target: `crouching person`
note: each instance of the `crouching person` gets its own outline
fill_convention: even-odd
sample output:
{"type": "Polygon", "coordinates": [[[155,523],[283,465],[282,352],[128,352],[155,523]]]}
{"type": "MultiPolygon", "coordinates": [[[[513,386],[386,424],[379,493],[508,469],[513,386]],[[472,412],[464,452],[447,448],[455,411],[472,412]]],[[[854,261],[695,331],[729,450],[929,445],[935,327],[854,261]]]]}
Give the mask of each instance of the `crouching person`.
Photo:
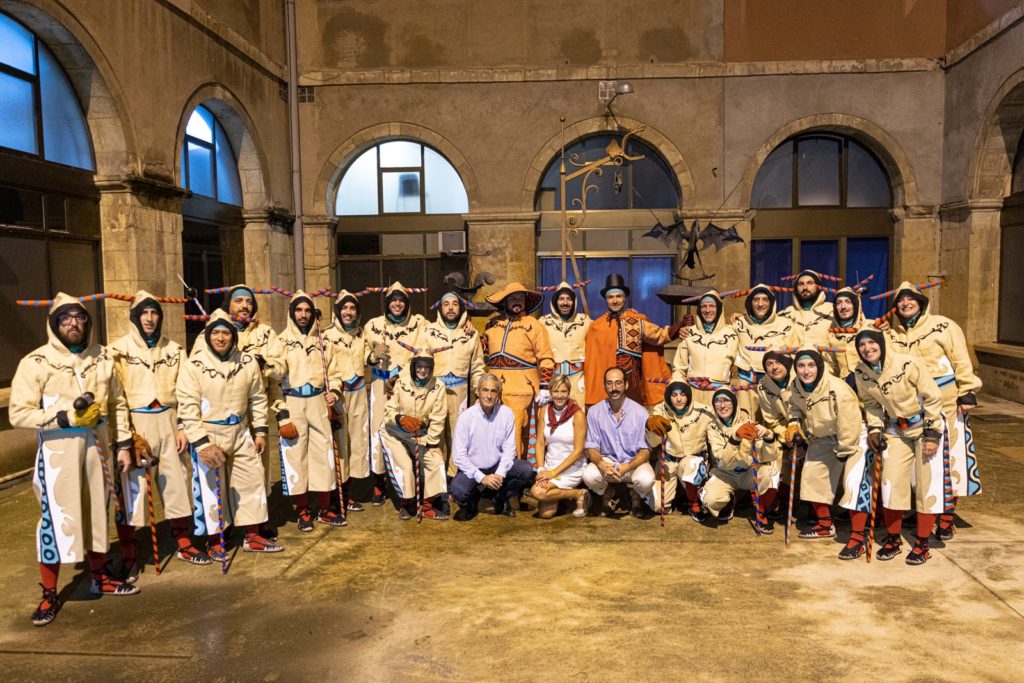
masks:
{"type": "Polygon", "coordinates": [[[219,543],[219,531],[233,524],[244,528],[243,550],[249,552],[280,552],[283,548],[275,542],[259,534],[259,527],[269,519],[262,456],[266,448],[268,401],[257,359],[252,354],[240,352],[237,347],[238,331],[225,312],[216,310],[204,331],[205,347],[197,346],[180,375],[177,390],[179,416],[190,444],[193,472],[194,521],[197,535],[209,535],[208,553],[215,561],[226,561],[226,548],[219,543]]]}
{"type": "Polygon", "coordinates": [[[550,384],[551,403],[539,410],[540,418],[537,433],[537,452],[543,454],[543,462],[530,493],[538,502],[538,517],[548,520],[557,514],[559,500],[571,500],[575,502],[574,517],[585,517],[588,500],[588,490],[580,487],[585,460],[583,456],[586,436],[586,417],[579,404],[570,398],[572,390],[570,377],[556,373],[550,384]]]}
{"type": "Polygon", "coordinates": [[[930,558],[928,538],[938,516],[944,511],[943,469],[949,465],[940,454],[946,433],[943,413],[943,397],[937,384],[918,359],[887,351],[884,334],[874,330],[863,330],[854,338],[860,362],[854,371],[858,394],[864,406],[868,430],[868,447],[882,457],[881,494],[882,512],[888,535],[875,556],[880,560],[889,560],[901,553],[901,530],[903,511],[911,509],[913,487],[917,515],[917,541],[906,559],[907,564],[920,565],[930,558]]]}
{"type": "Polygon", "coordinates": [[[412,359],[407,370],[400,374],[385,407],[380,434],[387,474],[401,502],[399,506],[399,518],[405,521],[421,514],[429,519],[446,520],[449,516],[445,471],[445,459],[441,448],[447,417],[447,402],[445,385],[433,376],[434,362],[431,356],[419,351],[412,359]]]}
{"type": "Polygon", "coordinates": [[[457,422],[452,457],[459,468],[450,485],[451,495],[461,508],[454,515],[455,521],[468,521],[477,515],[480,496],[485,495],[493,499],[495,513],[515,518],[516,513],[507,500],[512,496],[519,496],[533,477],[533,471],[528,462],[517,458],[518,431],[512,410],[501,403],[502,384],[496,375],[488,373],[482,376],[477,387],[477,402],[460,416],[457,422]]]}
{"type": "Polygon", "coordinates": [[[128,429],[127,406],[112,358],[104,347],[90,342],[91,316],[78,300],[60,292],[50,306],[47,324],[48,343],[29,353],[19,364],[12,382],[8,416],[13,427],[37,430],[39,445],[34,466],[33,485],[42,512],[36,531],[36,547],[41,576],[42,599],[31,618],[35,626],[44,626],[53,620],[61,606],[56,589],[60,564],[87,561],[92,573],[90,592],[94,595],[129,595],[139,592],[139,588],[111,577],[104,569],[109,542],[107,509],[113,487],[114,465],[109,448],[110,436],[116,437],[118,462],[130,462],[131,435],[128,429]]]}
{"type": "Polygon", "coordinates": [[[708,429],[713,419],[710,413],[702,406],[694,406],[692,402],[692,390],[687,382],[676,380],[667,385],[664,402],[656,406],[647,421],[647,429],[656,435],[661,443],[659,463],[660,481],[653,488],[648,500],[651,510],[658,511],[663,504],[668,512],[674,507],[684,514],[688,513],[696,522],[703,522],[708,515],[699,502],[699,490],[708,478],[706,439],[708,429]],[[683,487],[684,495],[679,496],[677,482],[683,487]]]}
{"type": "Polygon", "coordinates": [[[701,500],[706,509],[720,522],[728,522],[733,517],[737,492],[758,490],[758,500],[754,523],[762,534],[773,534],[773,523],[765,516],[776,496],[779,479],[778,461],[759,462],[755,473],[753,449],[758,442],[771,441],[775,438],[770,430],[751,421],[748,411],[738,408],[737,396],[729,389],[722,388],[715,391],[711,399],[716,416],[708,432],[708,440],[715,466],[701,493],[701,500]]]}
{"type": "Polygon", "coordinates": [[[631,492],[631,514],[636,517],[646,516],[643,499],[650,495],[656,477],[649,461],[650,451],[646,441],[646,424],[648,413],[641,405],[627,397],[628,382],[623,371],[617,367],[610,367],[604,373],[606,399],[594,405],[588,413],[586,446],[589,463],[583,471],[583,482],[598,497],[602,499],[609,484],[626,484],[631,492]]]}

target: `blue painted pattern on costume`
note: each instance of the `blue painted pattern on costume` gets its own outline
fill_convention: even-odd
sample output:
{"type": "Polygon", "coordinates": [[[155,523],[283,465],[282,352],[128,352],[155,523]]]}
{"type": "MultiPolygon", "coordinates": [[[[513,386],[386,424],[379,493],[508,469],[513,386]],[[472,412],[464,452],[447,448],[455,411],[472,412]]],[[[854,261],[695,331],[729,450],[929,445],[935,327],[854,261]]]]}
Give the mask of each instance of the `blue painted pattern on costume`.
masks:
{"type": "Polygon", "coordinates": [[[860,483],[855,506],[855,511],[862,512],[870,512],[871,508],[872,486],[872,469],[874,462],[874,458],[879,456],[869,449],[866,453],[864,468],[860,483]]]}
{"type": "Polygon", "coordinates": [[[60,556],[54,533],[54,525],[49,505],[47,484],[45,476],[45,459],[42,440],[40,437],[36,463],[37,477],[40,487],[41,522],[37,537],[38,537],[40,562],[47,564],[55,564],[60,562],[60,556]]]}
{"type": "Polygon", "coordinates": [[[210,532],[207,528],[205,510],[201,489],[200,476],[200,465],[197,452],[194,447],[190,447],[190,452],[192,463],[192,482],[193,504],[194,509],[193,518],[195,526],[195,532],[197,536],[207,536],[210,532]]]}
{"type": "Polygon", "coordinates": [[[694,484],[697,488],[702,487],[709,477],[709,470],[707,460],[702,460],[698,466],[697,472],[694,478],[694,484]]]}
{"type": "Polygon", "coordinates": [[[975,452],[973,434],[970,422],[970,418],[969,414],[965,414],[962,422],[967,458],[967,496],[979,494],[982,488],[975,452]]]}
{"type": "MultiPolygon", "coordinates": [[[[115,510],[115,523],[119,525],[127,525],[128,521],[126,513],[126,506],[122,506],[115,510]]],[[[116,476],[114,482],[114,490],[113,495],[117,496],[122,501],[127,501],[127,497],[124,495],[122,483],[120,476],[116,476]]],[[[114,474],[118,474],[116,467],[114,474]]]]}
{"type": "Polygon", "coordinates": [[[285,464],[285,458],[284,454],[285,446],[285,439],[280,437],[279,438],[279,458],[281,470],[281,479],[282,495],[289,496],[288,479],[285,464]]]}
{"type": "Polygon", "coordinates": [[[404,498],[402,488],[399,484],[393,470],[388,449],[383,444],[383,437],[381,440],[381,449],[388,476],[395,490],[400,498],[404,498]]]}

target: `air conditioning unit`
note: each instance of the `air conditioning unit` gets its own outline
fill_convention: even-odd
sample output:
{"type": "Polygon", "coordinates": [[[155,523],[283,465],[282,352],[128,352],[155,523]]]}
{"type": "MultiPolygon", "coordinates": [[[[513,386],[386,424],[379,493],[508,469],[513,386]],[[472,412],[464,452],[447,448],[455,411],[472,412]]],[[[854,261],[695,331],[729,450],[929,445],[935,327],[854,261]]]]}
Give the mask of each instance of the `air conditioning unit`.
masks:
{"type": "Polygon", "coordinates": [[[439,252],[443,254],[463,254],[467,252],[467,240],[465,231],[440,231],[438,235],[439,252]]]}

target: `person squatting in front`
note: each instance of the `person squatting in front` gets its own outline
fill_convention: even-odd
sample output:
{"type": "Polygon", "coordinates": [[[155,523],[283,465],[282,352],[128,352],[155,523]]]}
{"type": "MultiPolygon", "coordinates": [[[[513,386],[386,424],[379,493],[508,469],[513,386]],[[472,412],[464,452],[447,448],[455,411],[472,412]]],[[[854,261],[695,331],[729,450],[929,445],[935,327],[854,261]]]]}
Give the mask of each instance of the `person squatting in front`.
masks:
{"type": "Polygon", "coordinates": [[[583,481],[607,509],[607,514],[612,515],[615,509],[603,497],[610,484],[624,484],[629,488],[631,497],[631,515],[642,518],[646,514],[643,499],[649,496],[654,485],[655,475],[649,462],[650,450],[646,441],[646,424],[648,413],[644,407],[626,396],[630,386],[622,368],[611,366],[604,373],[605,399],[591,407],[587,414],[587,429],[586,448],[589,462],[583,471],[583,481]]]}
{"type": "Polygon", "coordinates": [[[61,606],[56,586],[61,565],[87,561],[91,572],[91,595],[132,595],[140,589],[111,576],[106,569],[108,506],[113,490],[113,464],[108,447],[113,434],[119,460],[130,460],[131,435],[128,425],[127,406],[112,356],[103,346],[91,342],[91,316],[77,299],[60,292],[50,305],[47,320],[47,343],[26,355],[19,363],[10,388],[9,417],[12,427],[38,431],[39,446],[34,464],[33,485],[42,512],[36,530],[36,545],[41,577],[42,598],[31,618],[36,627],[52,622],[61,606]]]}
{"type": "Polygon", "coordinates": [[[714,418],[704,407],[694,405],[691,387],[685,381],[673,380],[666,389],[664,401],[654,408],[646,424],[647,430],[656,436],[656,445],[660,444],[657,462],[658,480],[646,501],[653,511],[658,512],[663,504],[669,514],[674,507],[682,514],[688,513],[697,522],[705,521],[707,514],[700,504],[699,491],[708,478],[707,447],[707,431],[714,418]],[[683,486],[684,496],[678,496],[677,482],[683,486]]]}
{"type": "Polygon", "coordinates": [[[538,503],[537,517],[548,520],[557,514],[559,501],[570,500],[575,502],[574,517],[582,517],[586,515],[588,500],[588,490],[580,487],[585,460],[584,453],[586,434],[586,416],[580,405],[572,397],[571,377],[555,373],[550,385],[551,401],[540,412],[537,439],[537,451],[544,456],[530,494],[538,503]]]}
{"type": "MultiPolygon", "coordinates": [[[[862,417],[856,395],[846,382],[827,372],[823,355],[815,349],[802,349],[795,355],[794,372],[795,376],[790,386],[786,443],[795,448],[797,436],[808,444],[800,482],[801,500],[810,503],[817,519],[816,525],[800,532],[799,537],[805,539],[834,538],[835,531],[831,515],[831,505],[835,502],[840,482],[845,482],[840,506],[853,511],[860,492],[859,475],[867,475],[864,450],[866,446],[862,417]],[[856,487],[849,486],[857,478],[856,487]]],[[[862,513],[851,514],[851,552],[859,553],[855,543],[862,542],[867,513],[866,507],[862,513]]]]}
{"type": "Polygon", "coordinates": [[[778,461],[761,461],[762,447],[758,449],[756,470],[754,447],[775,438],[771,431],[752,421],[748,412],[740,407],[735,392],[721,387],[712,394],[712,406],[715,416],[708,431],[708,441],[714,465],[707,482],[700,492],[701,501],[707,511],[721,523],[726,523],[733,518],[738,492],[758,490],[754,523],[761,534],[773,534],[773,523],[765,516],[776,495],[779,479],[778,461]]]}
{"type": "Polygon", "coordinates": [[[216,309],[203,332],[204,344],[194,350],[179,378],[177,393],[180,418],[191,447],[195,533],[208,536],[208,552],[215,561],[227,561],[226,548],[219,542],[219,532],[233,525],[244,528],[243,550],[249,552],[280,552],[283,548],[274,541],[260,534],[260,527],[269,520],[264,470],[261,458],[267,447],[268,401],[259,365],[255,357],[238,349],[238,329],[224,311],[216,309]]]}
{"type": "Polygon", "coordinates": [[[133,450],[134,459],[130,470],[119,477],[125,508],[116,528],[121,542],[126,580],[135,582],[142,564],[136,561],[138,546],[134,539],[135,529],[147,526],[147,488],[146,467],[150,468],[151,481],[155,483],[177,547],[176,555],[179,559],[198,565],[212,564],[209,556],[194,545],[190,536],[192,507],[188,443],[177,415],[176,383],[185,359],[183,347],[162,333],[164,317],[162,306],[155,296],[145,291],[138,291],[129,309],[129,332],[109,346],[117,372],[125,392],[132,432],[143,440],[133,450]],[[147,462],[143,463],[141,450],[148,450],[147,462]]]}
{"type": "Polygon", "coordinates": [[[857,392],[863,404],[868,428],[868,446],[877,454],[882,454],[881,495],[882,515],[888,533],[883,545],[876,554],[877,560],[890,560],[902,552],[901,529],[904,511],[910,510],[912,491],[917,515],[917,541],[906,559],[907,564],[920,565],[930,558],[928,538],[939,514],[944,511],[942,442],[946,431],[942,392],[922,362],[889,348],[884,333],[867,328],[856,335],[855,342],[860,360],[855,370],[857,392]]]}
{"type": "Polygon", "coordinates": [[[441,448],[447,419],[447,402],[445,385],[434,377],[434,360],[426,351],[417,349],[405,372],[399,375],[384,410],[380,436],[387,473],[398,498],[400,519],[407,520],[421,513],[429,519],[445,520],[449,517],[444,454],[441,448]]]}
{"type": "Polygon", "coordinates": [[[510,497],[518,497],[534,476],[534,471],[527,461],[517,458],[518,442],[515,417],[511,409],[502,402],[503,384],[497,376],[487,372],[478,383],[477,402],[463,413],[457,422],[453,456],[458,470],[450,485],[451,496],[460,507],[453,517],[457,521],[469,521],[477,515],[480,497],[486,496],[493,500],[494,512],[511,518],[516,516],[515,509],[508,503],[510,497]]]}
{"type": "Polygon", "coordinates": [[[783,505],[787,510],[790,497],[795,494],[804,457],[806,443],[801,440],[792,447],[787,446],[785,439],[789,420],[789,404],[791,373],[794,359],[775,350],[763,353],[761,360],[763,373],[758,381],[755,392],[760,413],[759,423],[774,434],[775,439],[765,441],[762,447],[765,460],[779,460],[781,469],[780,482],[774,505],[767,508],[768,518],[778,519],[783,516],[783,505]]]}
{"type": "Polygon", "coordinates": [[[283,372],[280,383],[272,387],[273,404],[272,409],[277,419],[281,465],[281,483],[283,495],[292,497],[297,513],[297,526],[301,532],[313,531],[313,517],[310,507],[309,493],[316,493],[318,506],[317,521],[328,526],[343,526],[347,524],[344,514],[330,507],[331,496],[338,486],[337,471],[341,465],[333,438],[330,414],[341,395],[342,377],[340,363],[336,357],[333,345],[328,345],[317,333],[315,316],[319,314],[310,295],[299,289],[292,296],[288,306],[289,319],[285,330],[278,336],[282,347],[283,372]],[[330,384],[330,391],[325,385],[325,380],[330,384]]]}

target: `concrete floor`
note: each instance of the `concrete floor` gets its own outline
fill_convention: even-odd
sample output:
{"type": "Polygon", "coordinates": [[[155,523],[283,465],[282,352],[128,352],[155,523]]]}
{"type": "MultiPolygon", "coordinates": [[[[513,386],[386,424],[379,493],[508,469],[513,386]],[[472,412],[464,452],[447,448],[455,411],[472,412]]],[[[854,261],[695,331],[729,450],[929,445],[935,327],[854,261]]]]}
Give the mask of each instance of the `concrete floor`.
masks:
{"type": "Polygon", "coordinates": [[[5,680],[318,680],[683,680],[714,681],[746,678],[808,680],[1020,680],[1024,651],[1024,567],[1021,562],[1024,467],[1021,406],[987,399],[974,420],[985,494],[962,502],[960,532],[949,545],[933,544],[933,559],[922,567],[906,566],[902,556],[891,562],[841,562],[835,557],[848,530],[841,528],[837,542],[799,542],[786,550],[781,532],[759,539],[741,518],[716,530],[675,515],[662,530],[656,521],[558,518],[545,523],[522,512],[515,521],[483,514],[471,523],[401,522],[389,507],[351,515],[351,527],[301,534],[289,525],[280,535],[287,552],[273,556],[238,554],[227,578],[216,567],[194,567],[173,559],[159,578],[148,568],[137,597],[89,600],[82,573],[66,566],[60,582],[69,600],[53,625],[35,630],[28,619],[39,594],[31,531],[38,511],[28,482],[0,492],[0,516],[9,532],[0,573],[0,669],[5,680]]]}

